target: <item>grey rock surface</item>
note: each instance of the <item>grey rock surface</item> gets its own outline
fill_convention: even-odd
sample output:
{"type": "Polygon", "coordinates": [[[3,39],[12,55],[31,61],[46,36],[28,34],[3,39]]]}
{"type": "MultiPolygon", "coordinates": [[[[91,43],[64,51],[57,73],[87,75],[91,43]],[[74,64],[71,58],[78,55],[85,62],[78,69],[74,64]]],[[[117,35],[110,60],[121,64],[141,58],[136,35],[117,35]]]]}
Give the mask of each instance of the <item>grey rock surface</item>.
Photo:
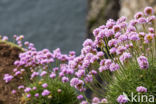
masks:
{"type": "Polygon", "coordinates": [[[84,0],[0,0],[0,34],[2,35],[6,35],[10,37],[15,34],[21,35],[22,33],[25,37],[25,40],[27,40],[34,43],[37,48],[40,49],[47,48],[51,50],[60,47],[64,54],[71,50],[75,50],[79,52],[82,45],[81,45],[85,37],[86,32],[85,34],[86,28],[85,23],[87,8],[87,2],[84,0]]]}

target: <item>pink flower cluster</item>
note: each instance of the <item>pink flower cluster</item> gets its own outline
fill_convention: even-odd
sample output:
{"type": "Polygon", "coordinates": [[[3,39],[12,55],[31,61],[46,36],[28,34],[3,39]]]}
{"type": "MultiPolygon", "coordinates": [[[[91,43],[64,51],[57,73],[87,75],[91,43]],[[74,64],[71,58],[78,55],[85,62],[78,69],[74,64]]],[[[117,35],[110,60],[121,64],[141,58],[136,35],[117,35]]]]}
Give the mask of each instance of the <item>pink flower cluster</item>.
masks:
{"type": "MultiPolygon", "coordinates": [[[[68,55],[62,54],[59,48],[51,52],[47,49],[42,50],[38,52],[32,43],[26,42],[24,44],[26,48],[24,48],[25,52],[21,53],[19,56],[19,60],[15,61],[14,65],[18,66],[14,70],[14,76],[22,75],[27,67],[31,70],[31,76],[30,80],[32,80],[36,77],[40,77],[42,78],[47,75],[52,80],[57,77],[61,78],[62,83],[70,83],[71,87],[73,87],[81,93],[85,91],[87,84],[91,84],[96,80],[97,74],[105,73],[105,71],[113,73],[120,71],[120,69],[124,70],[126,65],[137,62],[141,70],[142,69],[148,69],[149,67],[148,56],[153,58],[153,54],[156,50],[156,49],[148,46],[156,46],[155,42],[156,38],[154,27],[154,23],[156,18],[153,14],[153,10],[150,6],[144,9],[144,13],[140,12],[136,13],[134,17],[130,22],[126,22],[126,17],[123,16],[116,21],[109,19],[106,23],[106,25],[103,25],[93,30],[94,40],[90,39],[86,39],[83,44],[83,48],[81,50],[81,54],[78,56],[76,56],[74,51],[70,51],[68,55]],[[58,67],[50,68],[51,64],[56,62],[56,63],[60,63],[58,67]],[[22,70],[21,67],[26,68],[22,70]]],[[[44,89],[42,93],[36,93],[35,96],[37,97],[41,95],[46,96],[52,93],[47,89],[49,85],[45,83],[41,85],[44,89]]],[[[28,93],[27,97],[32,97],[29,93],[32,90],[36,90],[36,86],[33,88],[26,87],[25,90],[22,84],[18,89],[24,89],[25,92],[28,93]]],[[[121,95],[117,98],[117,102],[121,104],[125,103],[129,100],[123,95],[121,95]]],[[[103,103],[107,102],[106,98],[101,100],[95,96],[92,101],[93,104],[103,103]]],[[[25,36],[14,36],[18,44],[18,45],[22,47],[22,40],[25,36]]],[[[13,76],[7,74],[3,77],[6,83],[13,79],[13,76]]],[[[138,92],[147,92],[146,88],[140,86],[137,89],[138,92]]],[[[84,96],[80,95],[76,98],[83,100],[84,96]]],[[[88,101],[82,101],[81,104],[88,104],[88,101]]],[[[7,38],[3,36],[3,40],[7,40],[7,38]]]]}
{"type": "MultiPolygon", "coordinates": [[[[94,97],[92,100],[92,103],[91,104],[107,104],[108,102],[106,101],[108,100],[104,98],[100,100],[98,97],[94,97]]],[[[79,104],[89,104],[87,101],[83,101],[79,104]]]]}
{"type": "MultiPolygon", "coordinates": [[[[68,66],[75,71],[76,78],[73,78],[71,82],[74,83],[75,80],[77,84],[79,82],[78,81],[83,79],[85,84],[91,83],[95,80],[95,75],[98,73],[102,73],[105,71],[109,71],[113,72],[122,69],[124,70],[126,65],[137,62],[141,70],[142,69],[148,69],[149,67],[148,56],[152,57],[153,58],[155,56],[150,53],[154,54],[156,50],[155,48],[147,47],[151,45],[154,46],[155,41],[156,37],[154,27],[154,23],[156,19],[156,17],[152,14],[154,13],[152,7],[148,7],[144,9],[144,14],[143,12],[139,12],[135,14],[134,18],[130,22],[126,22],[126,17],[122,17],[115,21],[111,19],[106,22],[106,25],[103,25],[93,30],[94,40],[90,39],[86,39],[83,44],[83,48],[81,50],[81,54],[68,62],[68,66]],[[95,74],[92,73],[92,70],[94,70],[95,74]],[[94,65],[99,66],[95,68],[94,65]]],[[[120,96],[117,101],[120,103],[126,103],[127,101],[124,96],[120,96]]],[[[83,103],[85,104],[85,100],[83,103]]]]}
{"type": "Polygon", "coordinates": [[[13,79],[13,76],[8,74],[5,74],[3,80],[5,80],[6,84],[7,83],[13,79]]]}
{"type": "Polygon", "coordinates": [[[148,69],[149,65],[148,60],[145,56],[141,56],[137,58],[137,60],[141,69],[148,69]]]}
{"type": "Polygon", "coordinates": [[[136,91],[141,93],[146,92],[147,92],[147,88],[143,87],[144,86],[140,86],[136,88],[136,91]]]}
{"type": "Polygon", "coordinates": [[[72,78],[70,82],[70,84],[73,88],[73,85],[77,90],[82,91],[84,91],[85,90],[83,86],[84,84],[85,83],[81,80],[77,78],[72,78]]]}
{"type": "Polygon", "coordinates": [[[125,95],[121,95],[117,98],[117,102],[121,104],[124,104],[128,102],[128,100],[126,96],[125,95]]]}

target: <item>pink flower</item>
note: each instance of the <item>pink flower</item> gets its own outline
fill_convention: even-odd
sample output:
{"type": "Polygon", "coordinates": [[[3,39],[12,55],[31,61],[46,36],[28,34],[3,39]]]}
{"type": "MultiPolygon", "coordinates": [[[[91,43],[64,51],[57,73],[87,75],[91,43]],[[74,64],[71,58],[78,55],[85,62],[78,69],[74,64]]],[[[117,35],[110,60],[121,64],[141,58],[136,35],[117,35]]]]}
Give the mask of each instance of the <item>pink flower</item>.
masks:
{"type": "Polygon", "coordinates": [[[104,54],[101,50],[100,52],[97,52],[97,57],[99,57],[99,58],[104,56],[104,54]]]}
{"type": "Polygon", "coordinates": [[[92,100],[92,104],[96,104],[100,103],[100,99],[98,97],[94,97],[92,100]]]}
{"type": "Polygon", "coordinates": [[[52,72],[49,77],[51,78],[55,78],[56,76],[57,75],[53,72],[52,72]]]}
{"type": "Polygon", "coordinates": [[[147,17],[147,21],[149,22],[153,22],[156,18],[155,16],[149,16],[151,17],[147,17]]]}
{"type": "Polygon", "coordinates": [[[84,79],[86,83],[88,83],[93,81],[93,76],[91,75],[86,75],[85,79],[84,79]]]}
{"type": "Polygon", "coordinates": [[[133,26],[135,26],[138,22],[138,21],[134,19],[130,21],[130,25],[133,26]]]}
{"type": "Polygon", "coordinates": [[[114,25],[113,28],[114,33],[121,31],[121,29],[120,25],[114,25]]]}
{"type": "Polygon", "coordinates": [[[67,77],[62,77],[62,82],[64,83],[69,81],[69,78],[67,77]]]}
{"type": "Polygon", "coordinates": [[[148,29],[150,33],[154,33],[155,32],[154,28],[150,27],[148,29]]]}
{"type": "Polygon", "coordinates": [[[100,66],[99,68],[99,72],[102,72],[109,69],[109,67],[105,66],[100,66]]]}
{"type": "Polygon", "coordinates": [[[117,20],[117,24],[121,23],[126,21],[128,19],[124,16],[122,16],[117,20]]]}
{"type": "Polygon", "coordinates": [[[122,63],[128,60],[128,59],[132,57],[133,56],[129,53],[125,52],[120,56],[120,60],[122,63]]]}
{"type": "Polygon", "coordinates": [[[139,13],[136,13],[134,17],[135,19],[139,19],[139,18],[143,17],[143,13],[141,12],[137,12],[139,13]]]}
{"type": "Polygon", "coordinates": [[[42,86],[43,88],[47,88],[49,86],[47,85],[49,84],[46,83],[42,84],[42,86]]]}
{"type": "Polygon", "coordinates": [[[109,19],[108,21],[107,19],[106,26],[108,28],[112,28],[116,23],[113,19],[109,19]]]}
{"type": "Polygon", "coordinates": [[[9,40],[8,39],[8,37],[7,36],[3,36],[2,40],[5,41],[9,40]]]}
{"type": "Polygon", "coordinates": [[[79,100],[83,99],[83,95],[78,95],[80,96],[77,96],[78,101],[79,100]]]}
{"type": "Polygon", "coordinates": [[[93,70],[92,71],[91,69],[90,74],[95,75],[97,75],[97,71],[93,70]]]}
{"type": "Polygon", "coordinates": [[[31,79],[32,79],[40,74],[37,72],[33,72],[31,75],[31,79]]]}
{"type": "Polygon", "coordinates": [[[106,59],[105,61],[105,65],[106,69],[110,69],[109,68],[112,63],[111,59],[106,59]]]}
{"type": "Polygon", "coordinates": [[[18,85],[18,89],[24,89],[24,85],[20,85],[19,87],[18,85]]]}
{"type": "Polygon", "coordinates": [[[145,15],[148,15],[146,16],[151,15],[155,12],[154,11],[152,7],[146,7],[144,10],[145,15]]]}
{"type": "Polygon", "coordinates": [[[128,33],[131,32],[136,32],[136,28],[134,26],[130,25],[127,27],[126,33],[127,31],[128,33]]]}
{"type": "Polygon", "coordinates": [[[138,63],[140,67],[140,69],[148,69],[149,67],[148,59],[144,56],[141,56],[137,58],[138,63]]]}
{"type": "Polygon", "coordinates": [[[43,89],[42,96],[46,96],[50,94],[50,90],[49,92],[46,88],[44,91],[43,89]]]}
{"type": "Polygon", "coordinates": [[[86,39],[83,44],[83,47],[90,46],[92,46],[93,42],[91,39],[86,39]]]}
{"type": "Polygon", "coordinates": [[[97,28],[93,30],[93,35],[96,37],[98,34],[100,30],[101,29],[97,28]]]}
{"type": "Polygon", "coordinates": [[[98,35],[98,39],[99,38],[101,39],[105,37],[105,31],[103,30],[101,30],[98,35]]]}
{"type": "Polygon", "coordinates": [[[116,39],[113,39],[108,42],[108,46],[111,46],[109,47],[114,46],[119,42],[116,40],[116,39]]]}
{"type": "Polygon", "coordinates": [[[6,84],[7,83],[13,79],[13,76],[8,74],[5,74],[3,80],[5,80],[6,84]]]}
{"type": "Polygon", "coordinates": [[[119,55],[123,53],[127,48],[124,46],[119,46],[116,51],[117,55],[119,55]]]}
{"type": "Polygon", "coordinates": [[[115,54],[116,52],[116,48],[114,47],[109,50],[110,52],[110,54],[115,54]]]}
{"type": "Polygon", "coordinates": [[[118,39],[120,39],[118,40],[122,42],[128,40],[128,37],[125,33],[124,35],[120,35],[118,39]]]}
{"type": "Polygon", "coordinates": [[[31,94],[27,94],[27,98],[30,98],[31,96],[31,94]]]}
{"type": "Polygon", "coordinates": [[[117,102],[121,104],[124,104],[128,102],[128,100],[126,96],[122,95],[121,95],[117,98],[117,102]]]}
{"type": "Polygon", "coordinates": [[[135,41],[140,39],[138,34],[136,32],[132,32],[128,34],[128,38],[131,40],[135,41]]]}
{"type": "Polygon", "coordinates": [[[47,73],[48,72],[44,71],[39,75],[42,76],[43,76],[47,74],[47,73]]]}
{"type": "Polygon", "coordinates": [[[75,86],[76,89],[81,91],[82,90],[83,90],[84,81],[80,80],[79,81],[75,86]]]}
{"type": "Polygon", "coordinates": [[[147,92],[147,88],[143,87],[144,86],[140,86],[136,88],[136,91],[141,93],[146,92],[147,92]]]}
{"type": "Polygon", "coordinates": [[[35,90],[38,88],[36,87],[31,88],[34,90],[35,90]]]}
{"type": "Polygon", "coordinates": [[[87,101],[83,101],[79,104],[88,104],[87,101]]]}
{"type": "Polygon", "coordinates": [[[33,96],[38,97],[39,97],[39,93],[37,93],[33,96]]]}
{"type": "Polygon", "coordinates": [[[24,92],[28,93],[29,91],[30,93],[31,89],[32,88],[28,87],[24,89],[24,92]]]}
{"type": "Polygon", "coordinates": [[[16,92],[16,90],[12,90],[12,92],[10,93],[15,94],[16,92]]]}
{"type": "Polygon", "coordinates": [[[145,43],[148,43],[152,41],[154,37],[154,34],[148,33],[150,34],[145,35],[144,39],[145,43]]]}
{"type": "Polygon", "coordinates": [[[77,70],[79,71],[74,74],[79,78],[85,75],[85,70],[81,69],[83,70],[77,70]]]}
{"type": "Polygon", "coordinates": [[[22,73],[19,71],[18,70],[15,74],[16,77],[18,75],[22,73]]]}
{"type": "Polygon", "coordinates": [[[120,67],[118,64],[114,63],[113,62],[110,66],[110,71],[115,71],[121,68],[120,67]]]}
{"type": "Polygon", "coordinates": [[[70,85],[73,86],[77,85],[79,83],[79,79],[77,78],[72,78],[70,82],[70,85]]]}
{"type": "Polygon", "coordinates": [[[142,17],[138,19],[138,23],[143,24],[147,23],[147,19],[143,17],[142,17]]]}
{"type": "Polygon", "coordinates": [[[104,97],[101,101],[101,103],[108,103],[107,99],[105,98],[104,97]]]}
{"type": "Polygon", "coordinates": [[[105,29],[105,35],[107,38],[113,36],[114,32],[112,29],[105,29]]]}

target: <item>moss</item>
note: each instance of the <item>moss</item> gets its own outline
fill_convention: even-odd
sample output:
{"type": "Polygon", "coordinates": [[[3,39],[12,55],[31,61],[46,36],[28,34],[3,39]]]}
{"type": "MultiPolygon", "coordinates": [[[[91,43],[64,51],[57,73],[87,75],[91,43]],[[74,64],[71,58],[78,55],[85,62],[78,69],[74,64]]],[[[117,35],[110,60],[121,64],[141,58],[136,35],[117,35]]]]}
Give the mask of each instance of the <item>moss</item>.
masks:
{"type": "Polygon", "coordinates": [[[21,51],[24,51],[24,49],[20,47],[16,44],[12,42],[0,40],[0,44],[5,44],[11,46],[12,48],[16,47],[15,48],[21,49],[21,51]]]}

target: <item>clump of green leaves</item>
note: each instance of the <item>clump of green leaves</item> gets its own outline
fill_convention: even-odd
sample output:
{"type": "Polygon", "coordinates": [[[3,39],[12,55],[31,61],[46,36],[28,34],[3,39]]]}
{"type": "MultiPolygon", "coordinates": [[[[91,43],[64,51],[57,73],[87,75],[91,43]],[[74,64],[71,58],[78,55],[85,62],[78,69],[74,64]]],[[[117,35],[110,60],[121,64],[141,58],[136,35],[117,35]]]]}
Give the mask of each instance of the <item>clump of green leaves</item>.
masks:
{"type": "MultiPolygon", "coordinates": [[[[65,83],[61,82],[59,78],[51,79],[50,80],[49,76],[45,76],[41,79],[39,79],[35,81],[31,84],[30,85],[29,84],[30,88],[36,87],[36,90],[32,90],[28,93],[32,95],[31,96],[30,98],[26,98],[27,104],[78,104],[77,95],[74,89],[74,88],[71,87],[69,83],[65,83]],[[44,90],[46,89],[51,92],[50,93],[50,94],[46,96],[42,96],[43,89],[44,90]],[[46,88],[43,88],[42,85],[43,84],[45,83],[48,84],[48,87],[46,88]],[[39,95],[36,99],[35,95],[37,92],[39,95]]],[[[27,94],[23,95],[26,96],[26,95],[27,94]]]]}
{"type": "MultiPolygon", "coordinates": [[[[149,68],[146,70],[141,70],[137,64],[133,63],[130,64],[123,70],[119,73],[115,74],[114,79],[111,83],[112,84],[108,85],[107,92],[107,98],[109,102],[109,103],[114,104],[118,104],[116,100],[118,97],[120,95],[124,93],[127,95],[130,100],[131,100],[131,93],[133,93],[133,95],[142,95],[136,91],[136,88],[139,86],[143,86],[147,88],[147,93],[143,93],[143,95],[147,95],[147,96],[151,95],[156,96],[156,75],[155,77],[156,69],[156,61],[154,62],[149,61],[149,63],[151,63],[149,68]],[[152,64],[153,63],[155,64],[152,64]]],[[[136,102],[132,102],[130,101],[125,104],[139,104],[136,102]]],[[[150,102],[143,102],[145,103],[140,103],[143,104],[150,104],[150,102]]]]}

